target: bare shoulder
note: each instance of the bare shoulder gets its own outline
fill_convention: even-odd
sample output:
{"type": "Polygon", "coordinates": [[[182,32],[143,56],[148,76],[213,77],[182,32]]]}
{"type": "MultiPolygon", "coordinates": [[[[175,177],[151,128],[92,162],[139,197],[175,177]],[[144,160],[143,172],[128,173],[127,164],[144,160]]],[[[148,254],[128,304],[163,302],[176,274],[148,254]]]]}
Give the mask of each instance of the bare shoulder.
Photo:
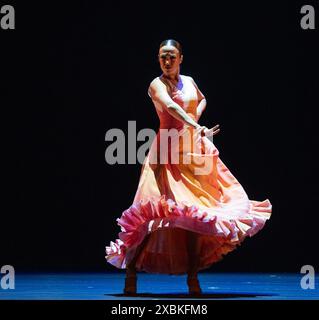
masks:
{"type": "Polygon", "coordinates": [[[194,80],[191,76],[182,76],[184,77],[194,86],[198,93],[201,98],[205,98],[204,97],[203,93],[199,90],[198,86],[194,80]]]}
{"type": "Polygon", "coordinates": [[[149,86],[149,91],[153,92],[164,89],[166,88],[165,84],[161,81],[159,77],[155,77],[157,78],[154,78],[151,82],[149,86]]]}
{"type": "Polygon", "coordinates": [[[161,82],[159,78],[160,77],[157,77],[155,78],[151,81],[149,86],[153,88],[154,88],[159,85],[160,81],[161,82]]]}
{"type": "Polygon", "coordinates": [[[191,83],[196,86],[196,84],[194,80],[191,76],[187,75],[180,75],[182,79],[183,80],[191,83]]]}

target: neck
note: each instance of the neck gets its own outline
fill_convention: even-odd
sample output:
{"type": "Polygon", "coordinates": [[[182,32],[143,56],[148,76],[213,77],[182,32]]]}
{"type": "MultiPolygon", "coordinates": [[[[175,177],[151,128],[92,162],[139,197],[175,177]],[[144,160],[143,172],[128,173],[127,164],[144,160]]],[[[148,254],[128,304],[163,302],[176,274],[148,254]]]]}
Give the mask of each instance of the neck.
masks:
{"type": "Polygon", "coordinates": [[[177,81],[178,83],[179,79],[179,75],[180,77],[179,71],[176,73],[171,75],[167,75],[163,74],[163,77],[173,81],[177,81]]]}

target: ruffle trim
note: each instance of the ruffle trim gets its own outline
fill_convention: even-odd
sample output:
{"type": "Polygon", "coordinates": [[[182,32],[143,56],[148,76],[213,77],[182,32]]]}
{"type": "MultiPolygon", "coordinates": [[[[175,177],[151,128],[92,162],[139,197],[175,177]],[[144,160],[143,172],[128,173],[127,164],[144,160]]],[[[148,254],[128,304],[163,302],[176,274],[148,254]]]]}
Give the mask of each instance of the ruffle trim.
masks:
{"type": "Polygon", "coordinates": [[[248,212],[233,218],[226,218],[209,213],[202,209],[193,205],[189,206],[185,204],[178,205],[171,199],[166,199],[166,195],[162,195],[158,200],[152,197],[145,201],[143,200],[135,203],[122,213],[121,218],[115,219],[121,228],[119,235],[119,239],[110,242],[110,246],[106,246],[106,257],[107,262],[119,268],[124,269],[129,261],[131,257],[127,256],[129,249],[136,248],[142,241],[146,235],[161,228],[174,228],[178,227],[195,232],[214,237],[214,241],[219,244],[215,249],[213,260],[207,264],[211,264],[221,259],[221,257],[236,248],[247,236],[251,237],[263,228],[266,221],[271,217],[272,206],[269,200],[259,201],[248,200],[250,205],[248,212]]]}

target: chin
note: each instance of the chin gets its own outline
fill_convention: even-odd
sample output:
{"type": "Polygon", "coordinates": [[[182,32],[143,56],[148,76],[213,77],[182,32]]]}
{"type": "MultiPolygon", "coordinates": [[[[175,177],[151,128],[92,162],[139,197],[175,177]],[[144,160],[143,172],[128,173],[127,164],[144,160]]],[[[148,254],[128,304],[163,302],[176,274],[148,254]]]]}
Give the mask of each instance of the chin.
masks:
{"type": "Polygon", "coordinates": [[[172,69],[168,70],[165,69],[163,72],[165,75],[170,75],[174,72],[173,71],[172,69]]]}

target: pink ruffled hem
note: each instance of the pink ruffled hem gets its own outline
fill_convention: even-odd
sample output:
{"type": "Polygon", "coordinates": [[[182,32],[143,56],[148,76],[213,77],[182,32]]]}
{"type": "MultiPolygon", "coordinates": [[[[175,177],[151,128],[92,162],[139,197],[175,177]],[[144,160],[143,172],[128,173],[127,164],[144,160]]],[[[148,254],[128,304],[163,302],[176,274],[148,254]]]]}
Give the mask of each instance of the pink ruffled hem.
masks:
{"type": "MultiPolygon", "coordinates": [[[[157,201],[153,198],[135,203],[128,209],[124,211],[121,217],[116,220],[121,228],[118,239],[115,242],[111,241],[110,246],[106,246],[106,261],[118,268],[125,269],[127,265],[133,257],[137,246],[142,242],[146,235],[156,231],[167,230],[173,228],[178,228],[195,232],[200,234],[202,246],[200,260],[199,270],[206,268],[218,261],[226,254],[236,248],[247,236],[251,237],[263,228],[266,221],[270,218],[272,207],[270,201],[267,199],[261,202],[257,201],[249,200],[250,207],[248,212],[238,216],[230,218],[226,218],[209,213],[202,209],[195,206],[177,205],[172,199],[166,199],[164,194],[157,201]]],[[[148,272],[178,274],[186,273],[187,259],[183,253],[176,255],[176,260],[181,261],[173,267],[169,267],[164,252],[158,253],[151,252],[146,250],[142,255],[137,264],[137,269],[143,270],[148,272]]]]}

